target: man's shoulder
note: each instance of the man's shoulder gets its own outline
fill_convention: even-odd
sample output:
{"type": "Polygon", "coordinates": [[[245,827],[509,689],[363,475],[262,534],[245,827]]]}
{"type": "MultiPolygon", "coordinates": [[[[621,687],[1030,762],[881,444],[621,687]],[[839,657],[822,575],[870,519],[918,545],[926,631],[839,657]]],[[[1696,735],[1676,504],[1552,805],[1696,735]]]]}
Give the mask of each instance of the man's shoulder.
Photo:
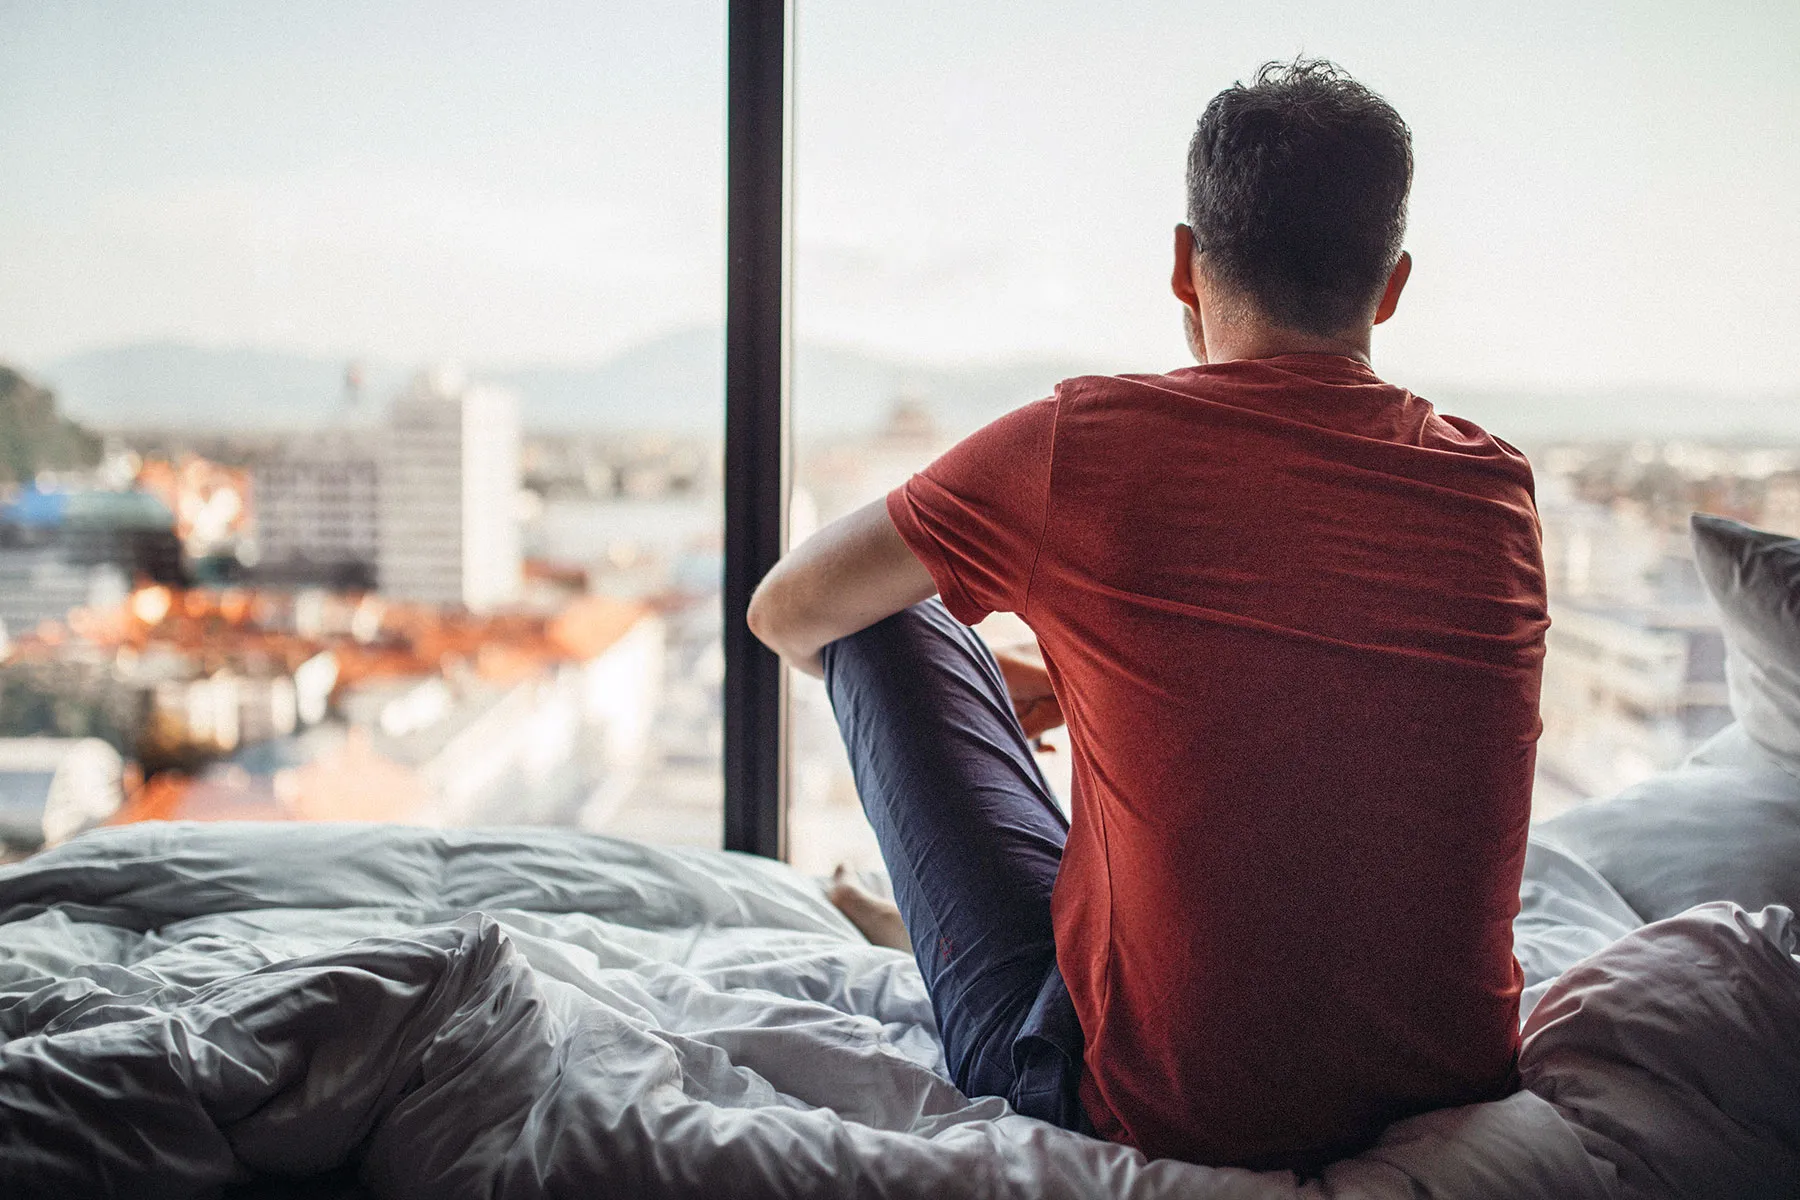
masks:
{"type": "Polygon", "coordinates": [[[1163,372],[1130,372],[1111,374],[1086,374],[1067,377],[1058,383],[1051,398],[1061,407],[1102,405],[1128,402],[1203,396],[1207,390],[1202,367],[1190,366],[1163,372]]]}
{"type": "Polygon", "coordinates": [[[1079,374],[1065,378],[1057,386],[1058,393],[1071,389],[1078,392],[1123,390],[1128,391],[1145,388],[1163,390],[1189,390],[1203,385],[1202,381],[1208,368],[1202,365],[1191,365],[1162,372],[1135,372],[1079,374]]]}

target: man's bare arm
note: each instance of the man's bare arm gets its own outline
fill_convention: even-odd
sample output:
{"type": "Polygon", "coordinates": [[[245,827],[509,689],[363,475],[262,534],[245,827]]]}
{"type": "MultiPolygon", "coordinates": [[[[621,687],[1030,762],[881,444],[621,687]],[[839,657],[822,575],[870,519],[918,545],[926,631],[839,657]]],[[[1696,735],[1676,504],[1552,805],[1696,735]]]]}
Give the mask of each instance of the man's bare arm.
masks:
{"type": "Polygon", "coordinates": [[[887,511],[885,500],[877,500],[829,524],[783,557],[762,581],[751,600],[746,620],[754,634],[792,666],[814,676],[823,675],[818,653],[827,643],[860,630],[933,595],[937,589],[928,571],[905,544],[887,511]]]}

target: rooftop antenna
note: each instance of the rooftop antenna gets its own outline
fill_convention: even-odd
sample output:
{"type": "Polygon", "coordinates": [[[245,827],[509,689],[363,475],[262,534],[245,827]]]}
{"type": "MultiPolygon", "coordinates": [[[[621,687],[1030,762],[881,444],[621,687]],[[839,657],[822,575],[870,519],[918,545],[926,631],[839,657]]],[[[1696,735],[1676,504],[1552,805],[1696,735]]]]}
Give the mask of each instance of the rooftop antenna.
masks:
{"type": "Polygon", "coordinates": [[[361,410],[365,378],[363,363],[357,359],[346,363],[343,380],[344,388],[343,394],[345,414],[352,416],[360,415],[361,410]]]}

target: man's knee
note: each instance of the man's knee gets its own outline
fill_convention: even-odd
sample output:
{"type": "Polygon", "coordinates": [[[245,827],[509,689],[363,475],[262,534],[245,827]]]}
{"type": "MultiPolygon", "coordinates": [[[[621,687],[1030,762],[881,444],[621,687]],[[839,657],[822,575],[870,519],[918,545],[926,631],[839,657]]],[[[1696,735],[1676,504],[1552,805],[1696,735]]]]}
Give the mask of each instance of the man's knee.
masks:
{"type": "Polygon", "coordinates": [[[864,629],[833,641],[821,649],[821,658],[829,686],[834,671],[840,664],[851,662],[885,667],[909,661],[916,662],[929,655],[935,643],[956,640],[956,630],[968,631],[951,617],[938,598],[933,597],[902,610],[864,629]]]}

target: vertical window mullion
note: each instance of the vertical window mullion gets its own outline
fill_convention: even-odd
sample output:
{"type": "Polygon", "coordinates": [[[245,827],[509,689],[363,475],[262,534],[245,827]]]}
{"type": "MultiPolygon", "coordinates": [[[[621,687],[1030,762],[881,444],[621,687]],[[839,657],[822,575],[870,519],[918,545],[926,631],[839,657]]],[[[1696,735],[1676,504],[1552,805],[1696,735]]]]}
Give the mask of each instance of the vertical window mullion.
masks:
{"type": "Polygon", "coordinates": [[[723,589],[724,709],[724,840],[725,848],[785,858],[785,755],[786,678],[778,659],[751,636],[744,619],[753,588],[784,550],[789,476],[790,234],[793,0],[729,0],[727,26],[727,289],[725,367],[725,555],[723,589]]]}

